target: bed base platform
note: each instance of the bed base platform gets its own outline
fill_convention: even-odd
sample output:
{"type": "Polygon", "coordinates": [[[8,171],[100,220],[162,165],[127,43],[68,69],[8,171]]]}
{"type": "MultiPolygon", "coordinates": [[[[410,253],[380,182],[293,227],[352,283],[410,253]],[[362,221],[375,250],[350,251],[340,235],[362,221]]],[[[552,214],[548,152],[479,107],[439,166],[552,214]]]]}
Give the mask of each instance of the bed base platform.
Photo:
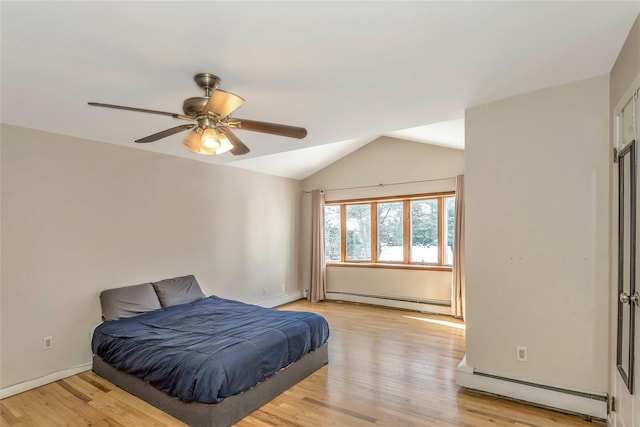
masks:
{"type": "Polygon", "coordinates": [[[105,362],[97,355],[93,356],[93,371],[98,375],[154,406],[194,427],[228,427],[237,422],[328,363],[328,342],[318,349],[305,355],[301,359],[278,372],[245,392],[226,398],[221,403],[209,404],[194,402],[186,403],[155,388],[143,380],[130,374],[118,370],[105,362]]]}

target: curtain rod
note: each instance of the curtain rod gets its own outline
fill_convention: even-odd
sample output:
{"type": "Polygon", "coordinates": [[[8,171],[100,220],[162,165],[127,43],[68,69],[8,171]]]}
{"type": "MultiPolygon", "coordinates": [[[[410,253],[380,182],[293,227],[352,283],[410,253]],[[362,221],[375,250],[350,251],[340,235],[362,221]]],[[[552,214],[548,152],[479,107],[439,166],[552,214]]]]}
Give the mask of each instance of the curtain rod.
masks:
{"type": "MultiPolygon", "coordinates": [[[[456,179],[455,175],[454,177],[442,178],[421,180],[407,181],[402,182],[390,183],[386,184],[382,183],[374,185],[369,185],[349,187],[337,188],[321,190],[321,192],[332,191],[336,191],[347,190],[368,188],[381,187],[387,186],[408,184],[429,182],[449,180],[456,179]]],[[[303,193],[310,193],[313,191],[303,190],[303,193]]]]}

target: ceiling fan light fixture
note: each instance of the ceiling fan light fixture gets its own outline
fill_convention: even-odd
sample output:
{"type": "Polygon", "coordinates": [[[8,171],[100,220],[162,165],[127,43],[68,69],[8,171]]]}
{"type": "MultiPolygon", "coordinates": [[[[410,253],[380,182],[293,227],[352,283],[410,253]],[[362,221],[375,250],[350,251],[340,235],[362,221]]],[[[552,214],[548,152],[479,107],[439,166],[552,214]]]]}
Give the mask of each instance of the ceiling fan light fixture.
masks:
{"type": "Polygon", "coordinates": [[[221,133],[219,135],[220,148],[217,150],[216,154],[222,154],[227,152],[234,148],[234,147],[226,135],[225,135],[221,133]]]}
{"type": "Polygon", "coordinates": [[[201,133],[197,129],[188,133],[188,134],[182,142],[185,147],[189,150],[197,154],[200,154],[201,137],[202,137],[201,133]]]}
{"type": "Polygon", "coordinates": [[[197,154],[209,155],[222,154],[227,152],[234,148],[227,136],[222,133],[218,133],[216,129],[212,128],[197,128],[189,133],[183,141],[183,145],[189,150],[197,154]]]}
{"type": "Polygon", "coordinates": [[[201,143],[201,150],[207,151],[207,153],[211,152],[211,154],[215,154],[219,150],[221,145],[220,143],[219,136],[215,129],[211,128],[207,128],[202,132],[201,143]]]}

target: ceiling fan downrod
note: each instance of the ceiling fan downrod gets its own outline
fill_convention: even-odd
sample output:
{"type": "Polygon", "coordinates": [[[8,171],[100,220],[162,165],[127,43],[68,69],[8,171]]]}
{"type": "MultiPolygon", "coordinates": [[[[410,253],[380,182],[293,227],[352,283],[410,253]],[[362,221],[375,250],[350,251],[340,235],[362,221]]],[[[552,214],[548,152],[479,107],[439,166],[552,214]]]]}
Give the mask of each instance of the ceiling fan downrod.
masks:
{"type": "Polygon", "coordinates": [[[194,80],[200,88],[204,89],[206,97],[210,97],[213,92],[217,89],[221,80],[220,78],[212,74],[208,73],[199,73],[194,76],[194,80]]]}

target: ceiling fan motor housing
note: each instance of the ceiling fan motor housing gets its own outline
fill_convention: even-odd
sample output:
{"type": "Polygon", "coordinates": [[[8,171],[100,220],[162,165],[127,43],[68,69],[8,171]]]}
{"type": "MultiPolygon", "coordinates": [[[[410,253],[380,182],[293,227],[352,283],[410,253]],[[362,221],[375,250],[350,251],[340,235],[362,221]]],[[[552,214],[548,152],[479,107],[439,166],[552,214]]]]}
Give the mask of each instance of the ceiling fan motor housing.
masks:
{"type": "Polygon", "coordinates": [[[193,97],[185,100],[183,104],[183,110],[185,114],[190,116],[195,117],[200,114],[210,98],[204,97],[193,97]]]}
{"type": "Polygon", "coordinates": [[[218,87],[221,80],[219,77],[209,73],[199,73],[194,76],[194,80],[198,86],[205,91],[205,97],[194,97],[186,99],[183,104],[183,110],[185,114],[195,117],[200,114],[207,103],[211,95],[218,87]]]}

